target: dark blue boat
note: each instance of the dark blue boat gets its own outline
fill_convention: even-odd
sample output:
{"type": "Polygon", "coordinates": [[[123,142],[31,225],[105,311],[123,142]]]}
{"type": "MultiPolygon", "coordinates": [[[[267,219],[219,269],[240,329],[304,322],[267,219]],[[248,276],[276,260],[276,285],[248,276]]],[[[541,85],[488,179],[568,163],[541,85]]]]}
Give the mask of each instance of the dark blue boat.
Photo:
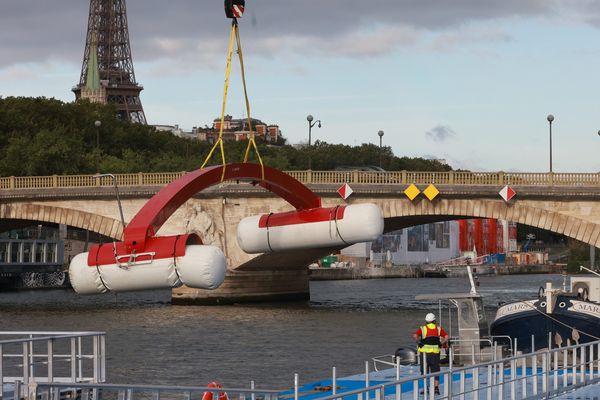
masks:
{"type": "Polygon", "coordinates": [[[565,285],[561,289],[553,288],[550,283],[539,289],[537,298],[503,304],[497,311],[496,316],[490,327],[491,335],[496,336],[508,336],[517,341],[517,350],[527,352],[544,348],[553,348],[564,345],[585,343],[597,340],[600,335],[600,276],[585,275],[572,277],[570,287],[567,291],[565,285]]]}

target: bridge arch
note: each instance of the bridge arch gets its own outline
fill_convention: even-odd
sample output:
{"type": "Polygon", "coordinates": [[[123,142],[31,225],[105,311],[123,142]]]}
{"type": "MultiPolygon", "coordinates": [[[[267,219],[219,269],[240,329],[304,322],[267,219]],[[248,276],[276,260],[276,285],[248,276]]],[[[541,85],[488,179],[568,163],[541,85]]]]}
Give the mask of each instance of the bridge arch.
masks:
{"type": "Polygon", "coordinates": [[[413,203],[405,199],[387,200],[382,204],[385,220],[385,233],[411,226],[429,223],[468,218],[486,218],[501,219],[539,228],[567,236],[588,244],[600,247],[600,223],[586,220],[578,216],[555,210],[550,207],[536,207],[523,202],[505,203],[501,200],[489,199],[442,199],[433,202],[421,201],[413,203]]]}
{"type": "Polygon", "coordinates": [[[62,224],[77,228],[85,229],[111,238],[117,240],[121,239],[123,229],[120,221],[109,217],[78,210],[40,204],[30,203],[5,203],[0,206],[0,219],[7,219],[26,220],[51,223],[62,224]]]}
{"type": "MultiPolygon", "coordinates": [[[[411,202],[405,198],[392,199],[370,198],[362,198],[357,202],[371,202],[379,205],[383,211],[385,222],[384,232],[389,232],[417,225],[468,218],[487,218],[502,219],[551,231],[600,247],[600,224],[576,215],[565,214],[565,210],[557,211],[558,207],[552,208],[553,202],[537,207],[521,200],[513,203],[506,203],[502,200],[490,199],[441,199],[430,202],[424,199],[411,202]]],[[[262,254],[237,266],[234,270],[243,271],[280,268],[289,260],[295,260],[289,264],[289,268],[304,268],[316,259],[341,249],[341,247],[327,248],[262,254]]]]}
{"type": "Polygon", "coordinates": [[[187,173],[163,188],[147,202],[143,206],[124,229],[123,234],[123,241],[128,252],[140,252],[145,250],[146,240],[154,235],[166,221],[181,205],[195,194],[206,188],[219,184],[226,180],[248,181],[256,185],[260,186],[284,199],[298,210],[321,207],[321,199],[301,182],[287,174],[273,168],[251,163],[239,163],[204,168],[187,173]]]}

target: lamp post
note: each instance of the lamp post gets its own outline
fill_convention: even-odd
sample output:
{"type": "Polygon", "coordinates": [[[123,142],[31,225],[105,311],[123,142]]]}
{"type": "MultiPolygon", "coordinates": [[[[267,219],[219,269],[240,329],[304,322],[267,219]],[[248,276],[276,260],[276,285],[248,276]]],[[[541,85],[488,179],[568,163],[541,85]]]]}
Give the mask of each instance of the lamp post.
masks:
{"type": "Polygon", "coordinates": [[[119,193],[117,179],[115,175],[110,173],[106,173],[104,174],[100,174],[94,175],[94,178],[99,179],[105,177],[110,177],[112,180],[114,187],[120,215],[122,226],[124,229],[126,226],[125,221],[119,193]]]}
{"type": "Polygon", "coordinates": [[[96,130],[96,155],[95,159],[96,167],[96,173],[99,173],[99,152],[100,140],[99,129],[101,125],[101,121],[97,119],[94,123],[96,130]]]}
{"type": "Polygon", "coordinates": [[[549,123],[549,145],[550,143],[549,150],[550,150],[549,159],[550,173],[554,172],[553,171],[552,166],[552,122],[554,121],[554,117],[551,113],[547,116],[547,120],[549,123]]]}
{"type": "Polygon", "coordinates": [[[314,119],[312,115],[308,114],[306,118],[308,122],[309,134],[309,138],[308,142],[309,150],[308,169],[310,170],[312,169],[311,160],[311,156],[312,146],[311,137],[312,127],[316,124],[318,123],[318,128],[321,128],[321,120],[316,120],[313,122],[314,119]]]}
{"type": "Polygon", "coordinates": [[[379,130],[378,132],[379,140],[379,146],[380,160],[379,165],[381,169],[382,166],[382,139],[384,135],[384,131],[383,130],[379,130]]]}

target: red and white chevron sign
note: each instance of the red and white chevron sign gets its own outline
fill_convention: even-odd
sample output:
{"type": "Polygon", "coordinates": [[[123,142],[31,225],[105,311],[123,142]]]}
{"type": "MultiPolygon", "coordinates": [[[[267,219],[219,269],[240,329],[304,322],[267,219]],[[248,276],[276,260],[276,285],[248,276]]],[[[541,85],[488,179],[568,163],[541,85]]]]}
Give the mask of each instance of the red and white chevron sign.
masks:
{"type": "Polygon", "coordinates": [[[502,198],[503,198],[505,202],[509,202],[516,194],[516,192],[508,185],[506,185],[499,193],[502,198]]]}
{"type": "Polygon", "coordinates": [[[340,187],[337,191],[340,196],[345,200],[350,196],[353,192],[352,188],[346,183],[340,187]]]}
{"type": "Polygon", "coordinates": [[[237,18],[243,17],[242,16],[244,12],[244,6],[242,5],[233,5],[232,9],[234,17],[237,18]]]}

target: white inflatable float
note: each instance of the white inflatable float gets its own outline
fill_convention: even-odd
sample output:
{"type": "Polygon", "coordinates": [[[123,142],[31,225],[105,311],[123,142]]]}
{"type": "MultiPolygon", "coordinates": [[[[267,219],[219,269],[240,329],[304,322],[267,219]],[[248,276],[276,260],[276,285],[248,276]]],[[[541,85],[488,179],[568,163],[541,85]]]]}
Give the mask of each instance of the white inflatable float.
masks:
{"type": "Polygon", "coordinates": [[[214,246],[187,243],[189,235],[152,238],[147,247],[148,251],[138,254],[127,254],[122,242],[104,244],[92,247],[89,252],[79,254],[72,259],[69,269],[69,277],[73,288],[79,294],[96,294],[109,292],[120,292],[179,287],[184,284],[192,288],[215,289],[223,282],[227,268],[225,256],[220,249],[214,246]]]}
{"type": "Polygon", "coordinates": [[[367,203],[327,208],[316,208],[307,210],[254,216],[244,218],[238,225],[237,233],[238,243],[245,252],[250,254],[286,250],[327,247],[346,245],[375,240],[383,233],[384,221],[382,211],[374,204],[367,203]]]}

